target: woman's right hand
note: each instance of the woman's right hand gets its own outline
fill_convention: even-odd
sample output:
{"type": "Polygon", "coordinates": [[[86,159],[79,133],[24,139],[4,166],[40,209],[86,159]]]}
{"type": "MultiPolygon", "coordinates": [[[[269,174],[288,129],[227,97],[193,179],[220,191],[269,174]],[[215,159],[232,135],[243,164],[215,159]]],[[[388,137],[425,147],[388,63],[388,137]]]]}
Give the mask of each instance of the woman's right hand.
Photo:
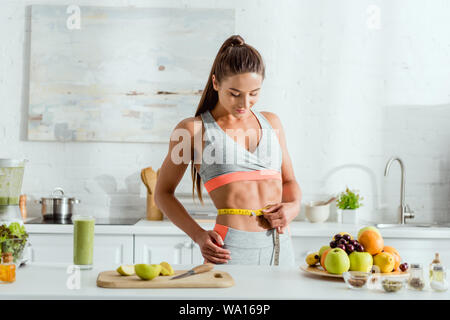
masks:
{"type": "Polygon", "coordinates": [[[199,245],[202,255],[206,260],[206,262],[210,262],[216,264],[220,264],[227,263],[231,258],[229,250],[222,248],[216,244],[223,246],[223,241],[220,235],[216,231],[212,230],[204,231],[196,237],[196,243],[199,245]]]}

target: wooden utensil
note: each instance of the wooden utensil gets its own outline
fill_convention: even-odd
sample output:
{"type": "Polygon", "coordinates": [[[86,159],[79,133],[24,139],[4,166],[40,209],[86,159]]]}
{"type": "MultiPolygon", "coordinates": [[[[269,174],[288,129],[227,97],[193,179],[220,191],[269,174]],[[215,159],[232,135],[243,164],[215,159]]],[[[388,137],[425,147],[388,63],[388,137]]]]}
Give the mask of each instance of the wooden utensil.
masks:
{"type": "Polygon", "coordinates": [[[329,204],[337,199],[335,198],[337,197],[332,197],[332,198],[325,202],[324,203],[323,205],[325,205],[329,204]]]}
{"type": "Polygon", "coordinates": [[[147,185],[151,191],[150,193],[152,193],[154,190],[156,185],[157,179],[157,173],[158,172],[154,171],[152,167],[149,167],[144,169],[144,174],[147,185]]]}
{"type": "Polygon", "coordinates": [[[147,210],[146,214],[147,220],[163,220],[163,214],[156,205],[154,198],[155,190],[158,176],[160,171],[159,169],[155,172],[152,167],[148,167],[141,170],[141,178],[143,182],[147,188],[147,210]]]}
{"type": "Polygon", "coordinates": [[[147,190],[147,193],[151,193],[150,189],[146,180],[145,174],[144,171],[146,169],[142,169],[141,172],[141,179],[147,190]]]}

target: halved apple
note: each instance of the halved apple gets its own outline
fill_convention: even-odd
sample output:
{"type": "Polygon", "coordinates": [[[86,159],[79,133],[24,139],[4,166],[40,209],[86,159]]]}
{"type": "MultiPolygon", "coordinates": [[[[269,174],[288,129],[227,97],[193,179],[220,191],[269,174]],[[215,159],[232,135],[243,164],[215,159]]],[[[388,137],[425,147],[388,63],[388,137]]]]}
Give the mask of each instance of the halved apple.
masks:
{"type": "Polygon", "coordinates": [[[121,275],[126,276],[130,276],[134,274],[135,274],[135,270],[134,265],[121,265],[115,270],[121,275]]]}

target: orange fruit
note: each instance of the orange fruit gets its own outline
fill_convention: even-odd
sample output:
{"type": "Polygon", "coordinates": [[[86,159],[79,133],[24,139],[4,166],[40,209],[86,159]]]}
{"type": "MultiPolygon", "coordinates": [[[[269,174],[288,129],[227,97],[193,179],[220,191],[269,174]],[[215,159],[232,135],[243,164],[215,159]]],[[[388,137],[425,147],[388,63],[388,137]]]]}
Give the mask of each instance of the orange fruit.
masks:
{"type": "Polygon", "coordinates": [[[394,267],[394,271],[398,271],[399,270],[399,266],[401,261],[401,258],[398,251],[394,248],[390,246],[384,246],[382,252],[386,252],[391,253],[394,257],[395,263],[394,267]]]}
{"type": "Polygon", "coordinates": [[[384,247],[384,241],[380,233],[377,232],[373,230],[367,230],[362,233],[361,234],[358,240],[364,247],[364,250],[372,255],[377,255],[375,254],[381,253],[384,247]]]}
{"type": "Polygon", "coordinates": [[[324,270],[326,270],[324,262],[325,260],[325,258],[328,253],[331,249],[332,248],[325,250],[322,254],[321,256],[320,263],[324,270]]]}
{"type": "Polygon", "coordinates": [[[357,238],[358,240],[360,236],[364,231],[368,230],[372,230],[377,232],[381,235],[380,231],[375,227],[373,226],[366,226],[368,227],[361,228],[358,232],[357,238]]]}
{"type": "Polygon", "coordinates": [[[400,256],[399,252],[393,247],[389,246],[384,246],[383,251],[393,253],[399,256],[400,256]]]}

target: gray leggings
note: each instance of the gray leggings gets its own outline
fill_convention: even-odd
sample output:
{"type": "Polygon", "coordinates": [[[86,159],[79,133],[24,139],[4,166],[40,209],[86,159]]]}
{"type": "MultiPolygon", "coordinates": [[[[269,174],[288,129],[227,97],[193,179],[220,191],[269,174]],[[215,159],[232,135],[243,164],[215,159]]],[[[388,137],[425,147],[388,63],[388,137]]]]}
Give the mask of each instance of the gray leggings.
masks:
{"type": "MultiPolygon", "coordinates": [[[[224,244],[223,248],[230,250],[231,256],[231,260],[228,261],[228,264],[248,265],[274,265],[274,251],[275,229],[259,232],[250,232],[229,228],[224,240],[224,244]]],[[[290,236],[286,230],[284,234],[279,234],[280,245],[279,264],[281,266],[294,266],[295,264],[294,253],[290,236]]]]}

